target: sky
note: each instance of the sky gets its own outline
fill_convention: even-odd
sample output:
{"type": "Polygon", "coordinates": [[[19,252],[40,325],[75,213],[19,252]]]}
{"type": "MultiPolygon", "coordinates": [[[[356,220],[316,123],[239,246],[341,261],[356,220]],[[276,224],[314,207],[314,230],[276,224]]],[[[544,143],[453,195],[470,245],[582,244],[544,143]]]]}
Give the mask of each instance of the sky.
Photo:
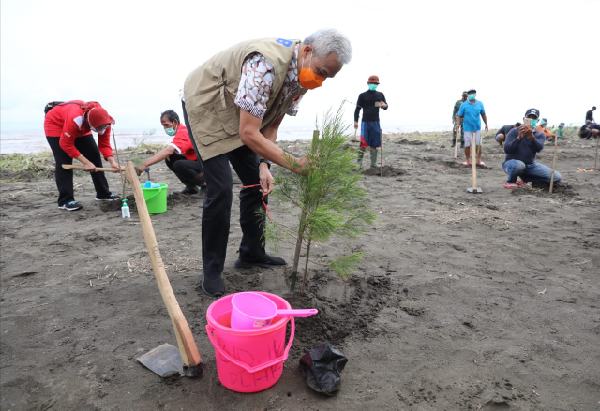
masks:
{"type": "Polygon", "coordinates": [[[1,0],[0,73],[0,134],[32,130],[43,136],[43,108],[47,101],[77,99],[98,101],[116,118],[116,130],[145,130],[159,127],[159,113],[170,108],[181,113],[179,92],[187,75],[212,55],[240,41],[263,37],[303,38],[322,28],[336,28],[350,39],[353,49],[353,60],[323,86],[306,94],[297,117],[286,117],[281,129],[310,128],[327,109],[343,104],[350,125],[357,95],[366,90],[367,76],[377,73],[381,82],[379,90],[385,94],[390,109],[380,114],[383,131],[451,129],[452,107],[464,89],[475,88],[486,109],[491,128],[519,121],[527,108],[538,108],[551,124],[566,123],[581,124],[589,107],[600,104],[599,58],[600,42],[597,25],[600,0],[539,1],[517,0],[434,0],[375,2],[344,0],[284,2],[280,0],[246,1],[141,1],[1,0]]]}

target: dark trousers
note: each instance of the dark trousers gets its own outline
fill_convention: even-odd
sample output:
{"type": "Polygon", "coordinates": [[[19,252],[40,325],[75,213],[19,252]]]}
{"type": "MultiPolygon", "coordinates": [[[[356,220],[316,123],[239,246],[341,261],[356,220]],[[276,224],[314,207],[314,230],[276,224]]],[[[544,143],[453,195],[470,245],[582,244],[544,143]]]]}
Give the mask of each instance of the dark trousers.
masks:
{"type": "MultiPolygon", "coordinates": [[[[243,184],[250,185],[259,184],[259,157],[245,145],[230,152],[202,161],[204,169],[204,178],[206,182],[206,189],[203,208],[202,225],[202,244],[203,266],[204,275],[208,278],[219,277],[224,269],[230,225],[231,211],[233,196],[233,182],[231,165],[243,184]]],[[[263,231],[265,214],[259,212],[262,206],[262,194],[257,186],[240,190],[240,223],[242,231],[242,238],[239,250],[239,258],[247,261],[258,260],[265,256],[263,231]]],[[[186,109],[183,103],[184,119],[193,142],[186,109]]]]}
{"type": "MultiPolygon", "coordinates": [[[[61,206],[69,201],[74,200],[73,183],[73,171],[63,169],[61,164],[72,164],[72,159],[59,145],[59,138],[55,137],[47,137],[47,140],[52,150],[55,161],[55,181],[59,192],[58,205],[61,206]]],[[[102,167],[102,163],[100,153],[97,145],[92,135],[80,137],[75,139],[75,147],[90,161],[97,167],[102,167]]],[[[91,176],[98,198],[105,198],[111,195],[109,188],[108,182],[103,172],[92,172],[91,176]]]]}
{"type": "Polygon", "coordinates": [[[203,169],[201,161],[187,160],[185,156],[180,154],[173,154],[165,159],[165,163],[169,169],[171,169],[181,182],[187,186],[203,185],[204,181],[203,176],[203,169]]]}

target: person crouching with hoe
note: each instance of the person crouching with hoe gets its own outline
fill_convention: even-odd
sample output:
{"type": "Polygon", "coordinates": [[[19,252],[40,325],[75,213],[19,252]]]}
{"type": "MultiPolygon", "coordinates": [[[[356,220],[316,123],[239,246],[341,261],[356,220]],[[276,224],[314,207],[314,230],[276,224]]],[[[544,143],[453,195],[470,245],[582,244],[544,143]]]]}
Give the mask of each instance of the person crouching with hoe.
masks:
{"type": "Polygon", "coordinates": [[[100,201],[113,200],[119,198],[111,193],[105,174],[95,169],[102,167],[101,154],[115,172],[119,172],[119,166],[114,158],[110,142],[111,127],[116,122],[98,102],[86,102],[78,100],[64,102],[52,102],[47,105],[45,111],[44,129],[47,140],[52,150],[55,161],[55,179],[58,190],[58,208],[69,211],[74,211],[83,208],[80,202],[74,199],[73,180],[73,171],[61,168],[63,164],[71,165],[74,158],[82,163],[85,170],[91,172],[91,176],[96,192],[96,200],[100,201]],[[93,140],[92,131],[98,132],[98,144],[93,140]]]}
{"type": "Polygon", "coordinates": [[[240,194],[240,224],[243,233],[235,268],[282,266],[286,264],[282,258],[267,255],[264,248],[264,214],[259,213],[266,196],[273,190],[274,181],[270,171],[270,161],[301,174],[307,158],[295,158],[285,153],[276,143],[279,126],[285,115],[295,115],[301,98],[307,91],[320,87],[327,78],[333,78],[344,65],[350,61],[352,52],[349,40],[333,29],[317,31],[303,41],[278,38],[267,38],[245,41],[217,54],[190,74],[184,84],[184,117],[192,138],[197,144],[203,164],[206,184],[202,220],[203,291],[213,298],[224,294],[225,288],[222,273],[224,269],[230,225],[233,181],[231,166],[243,184],[240,194]]]}

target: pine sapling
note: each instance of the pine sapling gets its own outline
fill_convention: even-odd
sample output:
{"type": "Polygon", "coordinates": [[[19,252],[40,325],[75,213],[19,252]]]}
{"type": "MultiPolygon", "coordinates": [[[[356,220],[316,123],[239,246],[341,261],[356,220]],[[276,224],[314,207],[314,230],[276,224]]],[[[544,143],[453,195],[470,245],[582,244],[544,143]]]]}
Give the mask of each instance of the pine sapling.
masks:
{"type": "MultiPolygon", "coordinates": [[[[308,282],[308,263],[311,245],[328,241],[332,236],[345,237],[355,237],[374,221],[375,215],[369,208],[366,191],[360,185],[362,177],[354,160],[354,153],[347,147],[346,126],[343,125],[341,106],[336,113],[327,112],[319,130],[315,130],[306,158],[304,172],[299,174],[283,171],[277,178],[277,194],[301,209],[296,233],[291,278],[291,287],[293,291],[298,278],[298,270],[301,253],[304,247],[306,259],[304,269],[303,290],[308,282]]],[[[360,260],[361,254],[356,253],[349,256],[344,256],[330,263],[330,267],[345,279],[360,260]]]]}

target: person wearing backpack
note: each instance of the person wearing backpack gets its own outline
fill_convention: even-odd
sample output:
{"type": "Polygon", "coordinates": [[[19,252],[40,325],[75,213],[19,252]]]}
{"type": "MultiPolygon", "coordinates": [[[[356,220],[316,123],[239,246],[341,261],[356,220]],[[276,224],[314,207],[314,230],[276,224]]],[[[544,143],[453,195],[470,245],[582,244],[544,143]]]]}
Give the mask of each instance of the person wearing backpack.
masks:
{"type": "Polygon", "coordinates": [[[74,158],[82,163],[86,171],[90,172],[96,192],[96,200],[101,201],[113,200],[119,198],[111,193],[107,179],[103,172],[95,171],[102,166],[101,154],[115,172],[119,172],[119,167],[113,156],[110,140],[111,130],[114,120],[104,108],[97,102],[86,102],[78,100],[63,102],[52,102],[47,105],[45,111],[44,129],[47,140],[52,150],[55,161],[55,179],[58,191],[58,208],[69,211],[74,211],[83,208],[82,204],[74,199],[73,180],[73,171],[63,169],[62,164],[71,164],[74,158]],[[98,133],[98,144],[93,140],[92,131],[98,133]]]}

